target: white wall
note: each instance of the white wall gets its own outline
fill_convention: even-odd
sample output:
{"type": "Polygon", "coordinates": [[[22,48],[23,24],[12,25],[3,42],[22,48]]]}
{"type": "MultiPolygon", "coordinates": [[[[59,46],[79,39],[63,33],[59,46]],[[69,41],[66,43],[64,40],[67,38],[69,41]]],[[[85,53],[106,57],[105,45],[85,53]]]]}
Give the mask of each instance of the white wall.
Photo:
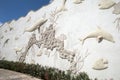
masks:
{"type": "MultiPolygon", "coordinates": [[[[57,37],[61,34],[65,34],[67,38],[64,42],[64,49],[76,52],[76,56],[74,61],[76,61],[77,55],[85,56],[85,52],[87,49],[90,54],[85,58],[83,67],[78,70],[87,72],[90,77],[92,78],[107,79],[114,78],[115,80],[119,80],[120,78],[119,73],[120,75],[120,57],[120,51],[119,53],[120,45],[120,37],[119,33],[120,33],[116,28],[116,23],[112,23],[114,22],[116,18],[120,17],[120,15],[118,15],[112,14],[113,8],[113,7],[108,9],[100,10],[98,4],[99,4],[99,0],[95,0],[91,1],[92,0],[86,0],[79,4],[74,4],[71,0],[67,0],[66,5],[67,11],[63,11],[57,14],[59,17],[56,22],[57,23],[55,27],[56,33],[55,37],[57,37]],[[85,40],[85,41],[84,45],[82,45],[79,39],[84,37],[91,32],[95,31],[97,28],[97,26],[99,26],[104,30],[112,35],[115,41],[115,43],[109,42],[111,41],[104,40],[100,43],[97,42],[95,38],[93,38],[85,40]],[[98,58],[103,58],[108,60],[108,68],[103,70],[96,70],[92,69],[92,66],[98,58]]],[[[43,25],[46,29],[47,26],[48,28],[51,23],[50,21],[51,15],[50,15],[55,9],[60,7],[62,3],[62,0],[54,0],[52,3],[47,6],[43,7],[40,9],[34,12],[29,12],[26,16],[21,18],[16,21],[11,21],[10,23],[6,23],[0,27],[0,55],[6,59],[7,60],[13,61],[17,61],[21,54],[21,52],[24,52],[26,46],[32,33],[35,33],[33,32],[26,32],[23,34],[25,28],[30,26],[34,24],[37,20],[43,17],[45,18],[49,20],[43,25]],[[17,56],[14,49],[16,47],[20,48],[24,47],[20,53],[19,51],[17,56]],[[7,44],[3,47],[4,43],[6,39],[9,39],[7,44]],[[13,27],[13,30],[9,31],[9,27],[13,27]],[[17,40],[15,40],[15,36],[16,37],[20,38],[17,40]],[[44,13],[45,14],[47,15],[44,17],[44,13]],[[2,38],[1,40],[2,36],[4,36],[3,39],[2,38]],[[30,19],[29,21],[27,20],[30,19]]],[[[70,62],[65,59],[61,59],[59,56],[59,52],[56,52],[55,49],[52,51],[50,51],[50,56],[45,55],[45,48],[42,49],[43,53],[42,56],[37,57],[37,54],[40,49],[35,45],[33,45],[28,52],[26,58],[25,62],[30,63],[35,62],[35,64],[40,63],[38,64],[46,65],[58,68],[64,70],[70,69],[69,68],[71,64],[70,63],[70,62]]],[[[36,36],[37,34],[37,39],[39,39],[37,29],[35,32],[36,36]]],[[[118,0],[114,0],[116,3],[120,1],[118,0]]],[[[77,64],[77,68],[80,67],[77,64]]],[[[81,64],[83,63],[82,61],[81,64]]]]}

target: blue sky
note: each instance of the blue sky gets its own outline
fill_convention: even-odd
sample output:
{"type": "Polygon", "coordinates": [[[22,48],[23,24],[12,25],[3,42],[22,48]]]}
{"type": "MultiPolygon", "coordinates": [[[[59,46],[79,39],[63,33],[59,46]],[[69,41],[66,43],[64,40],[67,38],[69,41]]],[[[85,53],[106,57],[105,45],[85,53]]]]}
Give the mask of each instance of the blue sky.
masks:
{"type": "Polygon", "coordinates": [[[49,4],[50,0],[0,0],[0,24],[3,23],[8,22],[6,21],[10,21],[14,19],[16,20],[21,17],[26,15],[29,11],[34,10],[34,11],[37,10],[44,5],[45,5],[49,4]]]}

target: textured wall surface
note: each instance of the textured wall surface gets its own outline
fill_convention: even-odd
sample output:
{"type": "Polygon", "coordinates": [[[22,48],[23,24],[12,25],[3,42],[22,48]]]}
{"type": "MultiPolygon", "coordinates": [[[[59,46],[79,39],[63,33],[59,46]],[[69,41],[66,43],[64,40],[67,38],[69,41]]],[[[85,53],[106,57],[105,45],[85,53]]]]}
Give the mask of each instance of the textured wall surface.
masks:
{"type": "Polygon", "coordinates": [[[107,79],[111,79],[120,80],[120,75],[119,77],[120,71],[120,18],[120,14],[119,10],[120,4],[119,0],[92,0],[94,1],[88,0],[54,0],[51,4],[47,5],[36,11],[31,11],[24,17],[19,18],[16,22],[15,20],[8,22],[4,24],[0,27],[0,59],[3,59],[11,61],[16,61],[29,63],[38,64],[54,67],[58,68],[62,70],[68,70],[72,72],[73,74],[77,74],[82,71],[83,71],[87,72],[91,79],[92,78],[107,79]]]}

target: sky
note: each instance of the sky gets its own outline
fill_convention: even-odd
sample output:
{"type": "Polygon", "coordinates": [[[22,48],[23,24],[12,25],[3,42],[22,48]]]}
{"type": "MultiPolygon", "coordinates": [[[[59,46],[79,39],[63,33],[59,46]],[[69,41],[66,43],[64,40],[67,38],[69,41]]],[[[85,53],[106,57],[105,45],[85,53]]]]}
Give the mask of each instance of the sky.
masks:
{"type": "Polygon", "coordinates": [[[51,0],[0,0],[0,25],[3,23],[13,20],[13,19],[16,20],[23,16],[25,16],[28,12],[32,10],[35,11],[39,9],[41,9],[39,8],[50,3],[51,0]]]}

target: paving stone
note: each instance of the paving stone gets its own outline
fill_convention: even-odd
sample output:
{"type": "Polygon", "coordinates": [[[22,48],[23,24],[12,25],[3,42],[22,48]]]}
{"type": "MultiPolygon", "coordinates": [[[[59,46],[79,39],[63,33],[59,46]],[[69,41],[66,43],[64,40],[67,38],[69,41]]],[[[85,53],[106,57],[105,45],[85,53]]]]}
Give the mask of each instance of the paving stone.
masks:
{"type": "Polygon", "coordinates": [[[38,79],[34,77],[24,74],[17,72],[4,69],[0,69],[0,80],[40,80],[42,79],[38,79]]]}

